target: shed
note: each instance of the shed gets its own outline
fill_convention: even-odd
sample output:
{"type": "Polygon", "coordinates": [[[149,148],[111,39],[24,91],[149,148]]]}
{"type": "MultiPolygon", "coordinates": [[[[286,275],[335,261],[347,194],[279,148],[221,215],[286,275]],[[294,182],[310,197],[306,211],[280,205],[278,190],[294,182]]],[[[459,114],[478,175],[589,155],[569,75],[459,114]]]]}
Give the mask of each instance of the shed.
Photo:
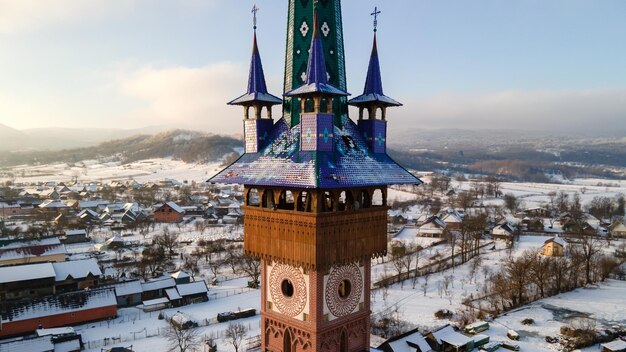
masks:
{"type": "Polygon", "coordinates": [[[622,339],[617,339],[615,340],[607,343],[601,344],[602,352],[626,352],[626,341],[620,340],[622,339]]]}

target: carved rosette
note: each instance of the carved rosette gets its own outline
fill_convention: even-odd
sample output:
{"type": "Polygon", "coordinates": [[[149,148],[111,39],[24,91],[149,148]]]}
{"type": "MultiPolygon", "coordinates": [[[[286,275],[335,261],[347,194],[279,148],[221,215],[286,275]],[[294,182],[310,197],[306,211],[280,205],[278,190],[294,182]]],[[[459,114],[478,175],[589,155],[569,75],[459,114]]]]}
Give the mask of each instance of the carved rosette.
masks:
{"type": "Polygon", "coordinates": [[[302,274],[297,268],[283,264],[277,264],[272,267],[270,274],[270,293],[275,306],[281,313],[290,317],[294,317],[301,313],[305,307],[307,299],[306,285],[305,280],[302,274]],[[282,293],[281,286],[284,280],[289,280],[293,286],[293,293],[290,298],[282,293]]]}
{"type": "Polygon", "coordinates": [[[351,264],[335,267],[331,271],[328,278],[325,293],[325,298],[328,309],[334,316],[339,317],[345,316],[353,312],[359,303],[363,286],[363,277],[357,264],[351,264]],[[341,291],[341,285],[345,286],[346,282],[350,285],[349,293],[342,296],[341,291]]]}

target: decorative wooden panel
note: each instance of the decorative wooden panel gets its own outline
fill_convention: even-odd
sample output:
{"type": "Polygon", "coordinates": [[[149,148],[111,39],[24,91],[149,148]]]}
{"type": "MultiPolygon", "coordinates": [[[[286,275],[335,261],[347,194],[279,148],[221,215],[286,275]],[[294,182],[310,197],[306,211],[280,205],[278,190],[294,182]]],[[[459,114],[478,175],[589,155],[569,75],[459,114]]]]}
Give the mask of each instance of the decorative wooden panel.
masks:
{"type": "Polygon", "coordinates": [[[310,213],[281,210],[274,210],[250,206],[245,206],[244,211],[245,254],[269,260],[281,262],[313,270],[326,270],[334,265],[350,263],[386,254],[387,245],[387,207],[377,207],[352,211],[321,213],[310,213]]]}

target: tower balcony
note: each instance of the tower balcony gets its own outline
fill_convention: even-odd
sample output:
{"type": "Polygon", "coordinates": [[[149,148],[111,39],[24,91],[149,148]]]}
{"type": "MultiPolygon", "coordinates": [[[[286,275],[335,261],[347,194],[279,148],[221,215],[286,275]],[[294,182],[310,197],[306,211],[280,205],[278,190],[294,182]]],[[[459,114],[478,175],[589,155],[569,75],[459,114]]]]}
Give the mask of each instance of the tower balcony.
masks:
{"type": "Polygon", "coordinates": [[[244,206],[244,246],[246,254],[270,261],[277,261],[315,271],[326,270],[333,266],[385,255],[387,248],[387,206],[379,206],[350,210],[317,213],[265,208],[254,206],[244,206]]]}

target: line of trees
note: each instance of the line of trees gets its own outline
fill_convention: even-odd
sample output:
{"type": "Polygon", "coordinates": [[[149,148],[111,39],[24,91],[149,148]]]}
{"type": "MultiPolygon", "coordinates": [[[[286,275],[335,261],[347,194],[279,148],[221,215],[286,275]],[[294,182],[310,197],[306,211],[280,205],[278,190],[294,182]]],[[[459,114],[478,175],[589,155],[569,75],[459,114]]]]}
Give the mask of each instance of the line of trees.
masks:
{"type": "Polygon", "coordinates": [[[586,285],[603,281],[622,263],[619,259],[600,254],[602,243],[595,239],[588,237],[579,242],[570,244],[569,256],[563,257],[550,257],[541,255],[534,249],[527,250],[521,255],[517,257],[509,257],[500,270],[491,274],[483,287],[483,295],[482,302],[486,302],[488,310],[496,314],[525,305],[536,300],[572,290],[586,285]]]}

